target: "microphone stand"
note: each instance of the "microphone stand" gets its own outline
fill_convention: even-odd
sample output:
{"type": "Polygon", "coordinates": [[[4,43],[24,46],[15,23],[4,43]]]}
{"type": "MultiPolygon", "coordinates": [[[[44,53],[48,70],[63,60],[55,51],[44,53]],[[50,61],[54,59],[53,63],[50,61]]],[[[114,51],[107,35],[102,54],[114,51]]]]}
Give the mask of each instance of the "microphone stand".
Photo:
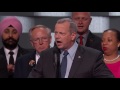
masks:
{"type": "Polygon", "coordinates": [[[55,50],[54,57],[55,69],[56,74],[56,78],[60,78],[60,50],[58,48],[55,50]]]}

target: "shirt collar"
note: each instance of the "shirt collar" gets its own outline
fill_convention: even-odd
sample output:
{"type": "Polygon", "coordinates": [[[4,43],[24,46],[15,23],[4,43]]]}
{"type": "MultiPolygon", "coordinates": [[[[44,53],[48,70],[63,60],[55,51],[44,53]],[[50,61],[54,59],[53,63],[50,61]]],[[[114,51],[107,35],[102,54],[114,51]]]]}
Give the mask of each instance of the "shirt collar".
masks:
{"type": "Polygon", "coordinates": [[[40,55],[36,50],[36,56],[38,56],[39,58],[40,55]]]}
{"type": "MultiPolygon", "coordinates": [[[[87,39],[89,33],[90,33],[89,29],[88,32],[83,35],[82,35],[85,40],[87,39]]],[[[77,34],[77,38],[79,38],[79,36],[81,35],[77,34]]]]}
{"type": "MultiPolygon", "coordinates": [[[[70,49],[68,49],[68,52],[71,58],[73,57],[78,47],[78,45],[76,41],[70,49]]],[[[64,53],[63,49],[62,51],[61,49],[62,55],[64,53]]]]}
{"type": "Polygon", "coordinates": [[[8,55],[10,51],[13,51],[15,55],[16,53],[17,55],[18,49],[18,45],[15,49],[11,50],[8,49],[4,47],[5,54],[8,55]]]}
{"type": "Polygon", "coordinates": [[[78,47],[78,44],[75,42],[72,47],[68,50],[68,52],[71,57],[73,57],[78,47]]]}

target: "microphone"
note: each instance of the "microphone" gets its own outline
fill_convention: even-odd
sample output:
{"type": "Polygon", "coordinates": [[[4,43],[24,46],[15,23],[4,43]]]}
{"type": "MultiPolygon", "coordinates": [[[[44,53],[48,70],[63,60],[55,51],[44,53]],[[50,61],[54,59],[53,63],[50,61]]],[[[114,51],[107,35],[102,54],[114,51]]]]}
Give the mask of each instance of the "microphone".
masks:
{"type": "Polygon", "coordinates": [[[54,63],[56,74],[56,78],[60,78],[60,51],[57,47],[54,51],[54,63]]]}

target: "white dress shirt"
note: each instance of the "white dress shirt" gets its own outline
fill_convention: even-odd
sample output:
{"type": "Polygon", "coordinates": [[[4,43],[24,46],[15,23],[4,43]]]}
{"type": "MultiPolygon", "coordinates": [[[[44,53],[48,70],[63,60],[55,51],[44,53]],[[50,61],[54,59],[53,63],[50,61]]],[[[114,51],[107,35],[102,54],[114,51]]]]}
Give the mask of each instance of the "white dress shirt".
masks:
{"type": "Polygon", "coordinates": [[[36,57],[35,55],[36,63],[37,65],[38,60],[40,57],[39,53],[37,51],[36,53],[36,57]]]}
{"type": "Polygon", "coordinates": [[[7,64],[9,64],[9,60],[10,56],[9,52],[11,51],[15,53],[13,54],[14,62],[15,64],[18,52],[18,45],[14,50],[10,50],[4,47],[4,51],[6,56],[7,62],[7,64]]]}

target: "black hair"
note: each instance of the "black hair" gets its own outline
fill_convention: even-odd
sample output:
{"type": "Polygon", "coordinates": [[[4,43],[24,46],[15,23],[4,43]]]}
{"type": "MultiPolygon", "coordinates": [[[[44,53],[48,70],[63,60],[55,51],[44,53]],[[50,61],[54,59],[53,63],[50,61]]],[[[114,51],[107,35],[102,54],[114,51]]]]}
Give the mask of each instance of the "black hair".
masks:
{"type": "MultiPolygon", "coordinates": [[[[120,40],[120,31],[116,29],[112,28],[106,30],[102,33],[108,32],[106,31],[111,31],[116,33],[116,37],[119,42],[120,40]]],[[[118,49],[120,50],[120,46],[118,49]]]]}

